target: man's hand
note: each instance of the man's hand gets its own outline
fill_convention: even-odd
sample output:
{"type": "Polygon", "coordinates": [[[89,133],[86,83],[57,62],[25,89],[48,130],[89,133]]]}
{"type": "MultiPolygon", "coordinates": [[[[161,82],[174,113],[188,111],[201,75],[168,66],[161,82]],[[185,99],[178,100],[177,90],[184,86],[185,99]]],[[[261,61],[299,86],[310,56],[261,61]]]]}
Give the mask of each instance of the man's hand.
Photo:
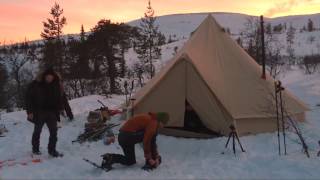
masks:
{"type": "Polygon", "coordinates": [[[149,159],[148,162],[150,166],[155,167],[156,167],[156,161],[152,159],[149,159]]]}
{"type": "Polygon", "coordinates": [[[29,113],[28,115],[27,113],[27,120],[33,123],[34,123],[34,117],[33,113],[29,113]]]}
{"type": "Polygon", "coordinates": [[[68,117],[71,122],[74,118],[74,116],[73,115],[69,115],[68,117]]]}
{"type": "Polygon", "coordinates": [[[27,116],[27,117],[29,120],[33,120],[34,116],[33,113],[29,113],[27,116]]]}
{"type": "Polygon", "coordinates": [[[157,166],[156,161],[152,159],[148,159],[147,161],[146,159],[146,163],[142,168],[142,169],[147,171],[155,169],[157,166]]]}
{"type": "Polygon", "coordinates": [[[158,155],[155,160],[156,162],[156,166],[159,166],[161,164],[162,160],[161,156],[159,155],[158,155]]]}

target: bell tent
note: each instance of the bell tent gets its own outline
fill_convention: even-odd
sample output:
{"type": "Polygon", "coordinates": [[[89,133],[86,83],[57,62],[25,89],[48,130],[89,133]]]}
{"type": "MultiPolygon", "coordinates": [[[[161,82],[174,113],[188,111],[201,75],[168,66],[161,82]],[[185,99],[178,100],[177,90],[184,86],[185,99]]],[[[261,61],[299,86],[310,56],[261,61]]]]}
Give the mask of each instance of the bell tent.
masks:
{"type": "MultiPolygon", "coordinates": [[[[203,134],[195,133],[199,123],[208,130],[221,135],[227,135],[230,131],[229,126],[234,124],[239,135],[244,135],[275,131],[277,127],[274,98],[275,94],[274,89],[274,80],[271,76],[267,75],[266,79],[261,79],[261,67],[234,41],[216,21],[210,14],[200,25],[178,53],[160,70],[160,72],[135,94],[135,100],[133,107],[135,113],[152,112],[168,112],[170,116],[170,120],[166,127],[160,131],[165,134],[186,137],[207,137],[203,134]],[[195,129],[185,128],[187,121],[192,121],[192,118],[186,118],[188,109],[192,109],[197,120],[195,129]]],[[[306,105],[285,89],[283,96],[286,111],[293,117],[303,122],[305,113],[308,109],[306,105]]]]}

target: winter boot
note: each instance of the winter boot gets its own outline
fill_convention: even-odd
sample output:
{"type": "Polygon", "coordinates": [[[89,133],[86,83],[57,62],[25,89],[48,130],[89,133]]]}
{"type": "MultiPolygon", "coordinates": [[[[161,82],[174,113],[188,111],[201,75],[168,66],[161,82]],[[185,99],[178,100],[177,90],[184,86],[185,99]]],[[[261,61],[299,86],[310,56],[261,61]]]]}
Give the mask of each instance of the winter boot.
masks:
{"type": "Polygon", "coordinates": [[[107,154],[102,155],[103,158],[101,166],[102,167],[105,169],[110,170],[112,169],[112,158],[113,160],[112,154],[107,153],[107,154]]]}
{"type": "Polygon", "coordinates": [[[53,158],[63,157],[63,154],[58,152],[59,151],[53,150],[48,152],[50,156],[55,157],[53,158]]]}
{"type": "Polygon", "coordinates": [[[41,155],[42,154],[40,150],[38,149],[33,149],[32,153],[34,154],[32,155],[41,155]]]}

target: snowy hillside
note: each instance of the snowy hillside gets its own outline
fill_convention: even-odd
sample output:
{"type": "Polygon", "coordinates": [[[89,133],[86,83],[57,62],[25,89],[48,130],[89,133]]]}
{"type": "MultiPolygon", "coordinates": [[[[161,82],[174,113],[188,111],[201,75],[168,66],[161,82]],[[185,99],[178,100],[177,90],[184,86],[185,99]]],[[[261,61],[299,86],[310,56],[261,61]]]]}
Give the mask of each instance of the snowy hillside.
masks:
{"type": "MultiPolygon", "coordinates": [[[[193,14],[181,14],[171,15],[159,16],[157,20],[161,32],[165,33],[167,35],[176,35],[180,38],[189,37],[190,33],[194,31],[205,18],[209,13],[195,13],[193,14]]],[[[236,13],[211,13],[216,19],[220,25],[226,28],[230,28],[232,34],[237,34],[244,29],[244,25],[247,21],[248,18],[258,18],[260,17],[236,13]]],[[[273,18],[265,18],[266,23],[271,23],[272,26],[287,23],[289,26],[291,22],[294,28],[300,29],[307,25],[308,19],[311,19],[314,23],[314,27],[320,28],[320,14],[316,14],[312,15],[303,15],[289,16],[273,18]]],[[[133,26],[139,26],[141,20],[137,20],[127,23],[133,26]]]]}
{"type": "MultiPolygon", "coordinates": [[[[160,31],[168,37],[170,35],[176,35],[179,39],[183,38],[187,38],[191,35],[189,34],[194,31],[206,17],[207,17],[208,13],[197,13],[193,14],[182,14],[170,15],[162,16],[158,17],[157,22],[159,26],[160,31]]],[[[232,33],[236,33],[240,32],[243,28],[243,26],[246,21],[250,16],[242,14],[224,13],[213,13],[213,15],[222,26],[226,28],[230,28],[232,33]]],[[[133,26],[139,26],[141,20],[137,20],[127,23],[133,26]]]]}
{"type": "MultiPolygon", "coordinates": [[[[159,151],[163,158],[163,162],[159,168],[150,172],[146,172],[140,169],[144,165],[143,150],[139,145],[136,146],[137,164],[132,167],[124,167],[120,165],[116,165],[114,170],[107,173],[94,168],[82,160],[83,156],[95,161],[100,161],[99,155],[107,152],[114,153],[122,153],[118,143],[106,147],[101,141],[79,145],[71,143],[83,129],[88,110],[97,109],[100,105],[96,102],[97,98],[114,108],[121,104],[124,98],[117,96],[107,99],[100,96],[90,96],[72,100],[71,105],[75,115],[75,119],[72,123],[67,120],[62,121],[62,127],[59,131],[58,149],[64,153],[65,157],[57,159],[49,158],[46,152],[46,146],[48,138],[48,129],[44,128],[41,142],[43,162],[24,165],[7,166],[0,169],[0,179],[125,179],[201,179],[205,178],[210,179],[235,179],[239,178],[248,179],[262,178],[267,179],[316,179],[320,177],[320,161],[316,154],[319,149],[317,142],[320,138],[319,130],[320,126],[320,109],[315,105],[320,103],[320,75],[305,76],[300,70],[291,70],[282,78],[285,84],[295,94],[309,104],[312,110],[307,115],[307,123],[300,124],[307,142],[310,147],[311,158],[309,159],[302,153],[295,134],[289,132],[288,139],[288,156],[277,156],[277,141],[276,133],[270,133],[253,136],[242,137],[241,140],[247,153],[242,153],[237,149],[238,154],[234,156],[230,148],[226,151],[224,147],[227,137],[205,140],[176,138],[160,135],[158,139],[159,151]],[[225,150],[225,155],[221,154],[225,150]]],[[[9,131],[5,137],[0,137],[0,160],[13,158],[20,159],[28,157],[31,152],[30,140],[33,128],[31,123],[27,122],[25,112],[15,112],[2,115],[3,121],[9,131]]],[[[112,122],[119,122],[120,116],[112,118],[112,122]]]]}
{"type": "MultiPolygon", "coordinates": [[[[296,55],[302,56],[320,53],[320,31],[308,32],[304,32],[300,33],[300,29],[307,25],[308,19],[310,19],[314,22],[314,26],[316,29],[320,29],[320,14],[315,14],[313,15],[304,15],[290,16],[274,18],[269,18],[265,19],[266,23],[271,23],[272,26],[275,26],[279,24],[286,24],[288,28],[291,23],[294,28],[296,28],[296,32],[294,42],[294,47],[296,55]],[[315,40],[312,42],[310,42],[310,38],[315,40]]],[[[208,13],[197,13],[193,14],[183,14],[160,16],[157,20],[159,27],[160,31],[168,37],[171,35],[174,38],[175,35],[177,39],[188,39],[190,35],[200,24],[204,20],[208,13]]],[[[215,17],[219,24],[225,28],[229,28],[234,38],[237,38],[240,32],[244,30],[245,26],[244,26],[248,18],[260,18],[258,17],[235,13],[211,13],[215,17]]],[[[280,42],[283,47],[282,53],[285,54],[286,44],[286,33],[284,32],[281,34],[277,35],[280,42]]],[[[136,20],[128,23],[131,25],[134,26],[139,26],[141,20],[136,20]]]]}

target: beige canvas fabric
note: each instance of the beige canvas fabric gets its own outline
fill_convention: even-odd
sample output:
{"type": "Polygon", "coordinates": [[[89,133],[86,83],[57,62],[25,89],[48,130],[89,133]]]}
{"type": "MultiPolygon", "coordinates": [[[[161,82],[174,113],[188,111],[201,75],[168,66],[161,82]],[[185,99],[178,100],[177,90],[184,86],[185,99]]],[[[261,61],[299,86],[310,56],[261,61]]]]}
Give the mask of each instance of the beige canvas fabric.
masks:
{"type": "MultiPolygon", "coordinates": [[[[222,29],[213,17],[210,14],[200,25],[189,40],[174,58],[151,80],[135,95],[136,100],[134,106],[135,112],[140,113],[152,111],[165,111],[169,113],[171,118],[168,126],[183,127],[185,102],[186,98],[200,117],[203,122],[209,129],[225,134],[229,132],[229,125],[235,124],[240,135],[263,132],[269,132],[275,129],[274,89],[274,80],[268,75],[266,80],[261,79],[261,67],[222,29]]],[[[283,92],[283,98],[285,102],[285,108],[290,115],[300,117],[308,109],[306,105],[286,90],[283,92]]]]}

